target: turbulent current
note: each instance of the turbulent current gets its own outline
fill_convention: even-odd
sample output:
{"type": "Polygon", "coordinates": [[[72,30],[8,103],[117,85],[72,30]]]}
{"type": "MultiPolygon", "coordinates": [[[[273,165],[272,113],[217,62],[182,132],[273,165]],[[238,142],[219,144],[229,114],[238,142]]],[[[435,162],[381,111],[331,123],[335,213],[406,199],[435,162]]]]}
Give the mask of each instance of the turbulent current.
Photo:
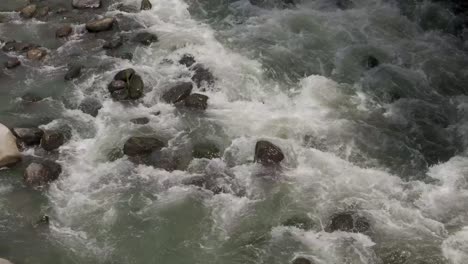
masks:
{"type": "Polygon", "coordinates": [[[0,47],[13,40],[37,44],[45,48],[48,54],[41,62],[28,60],[24,54],[7,51],[0,53],[2,63],[15,54],[23,64],[19,67],[0,71],[0,122],[10,127],[39,127],[47,130],[67,124],[71,128],[69,140],[57,150],[48,152],[37,146],[22,148],[23,163],[0,170],[0,256],[16,264],[104,263],[169,264],[288,264],[300,256],[315,264],[468,264],[468,39],[468,14],[461,1],[373,0],[304,0],[300,1],[256,0],[151,0],[152,9],[139,11],[141,0],[105,0],[100,9],[72,9],[70,1],[47,0],[31,2],[51,7],[48,19],[25,19],[14,10],[25,6],[29,1],[0,0],[0,47]],[[188,53],[212,74],[213,82],[194,87],[194,91],[209,97],[206,111],[192,111],[165,102],[160,98],[174,83],[191,80],[193,72],[178,60],[188,53]],[[163,156],[157,159],[164,167],[136,163],[120,151],[130,136],[157,136],[167,142],[163,156]],[[131,102],[118,102],[110,96],[107,86],[117,72],[132,67],[144,81],[144,97],[131,102]],[[56,160],[63,168],[57,180],[42,188],[31,188],[23,183],[23,174],[30,159],[45,158],[56,160]],[[254,161],[255,145],[258,140],[267,140],[282,149],[285,159],[277,166],[264,166],[254,161]],[[365,220],[366,231],[330,230],[333,217],[341,212],[365,220]],[[118,25],[111,31],[94,34],[86,31],[85,22],[103,16],[116,18],[118,25]],[[131,61],[102,50],[103,42],[122,34],[126,43],[118,49],[133,54],[131,61]],[[96,117],[82,112],[78,106],[86,98],[95,98],[103,105],[96,117]],[[218,156],[198,159],[192,149],[207,142],[220,151],[218,156]],[[158,41],[147,45],[138,45],[131,40],[135,33],[144,31],[157,35],[158,41]],[[63,77],[70,63],[82,63],[81,77],[66,82],[63,77]],[[72,24],[73,34],[65,39],[55,39],[55,30],[64,23],[72,24]],[[39,96],[45,99],[32,103],[24,102],[24,94],[39,96]],[[49,215],[48,227],[35,224],[42,215],[49,215]],[[209,184],[186,184],[202,178],[208,178],[209,184]],[[149,119],[145,125],[130,120],[142,117],[149,119]],[[122,12],[122,4],[128,8],[134,7],[138,12],[122,12]]]}

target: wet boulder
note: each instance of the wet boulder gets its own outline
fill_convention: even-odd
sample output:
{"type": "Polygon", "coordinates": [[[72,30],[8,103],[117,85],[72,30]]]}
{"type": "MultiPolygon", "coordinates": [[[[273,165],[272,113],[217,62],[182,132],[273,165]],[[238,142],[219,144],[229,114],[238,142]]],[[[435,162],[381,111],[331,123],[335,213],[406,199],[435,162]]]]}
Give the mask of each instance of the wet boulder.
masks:
{"type": "Polygon", "coordinates": [[[185,65],[187,67],[191,67],[196,61],[193,55],[189,54],[184,54],[179,61],[179,64],[185,65]]]}
{"type": "Polygon", "coordinates": [[[9,166],[13,165],[21,160],[21,154],[18,149],[16,142],[16,139],[12,132],[7,127],[0,123],[0,167],[9,166]]]}
{"type": "Polygon", "coordinates": [[[35,145],[39,145],[42,137],[43,136],[43,132],[41,129],[37,128],[13,128],[12,131],[15,136],[22,142],[26,145],[29,146],[35,145]]]}
{"type": "Polygon", "coordinates": [[[312,264],[314,263],[310,260],[304,257],[299,257],[295,258],[292,262],[292,264],[312,264]]]}
{"type": "Polygon", "coordinates": [[[27,54],[27,58],[30,60],[37,61],[42,60],[47,54],[47,53],[44,49],[38,48],[34,48],[29,50],[28,50],[27,54]]]}
{"type": "Polygon", "coordinates": [[[137,99],[142,97],[143,95],[144,84],[142,79],[139,75],[135,74],[129,79],[128,86],[129,98],[132,99],[137,99]]]}
{"type": "Polygon", "coordinates": [[[114,18],[104,18],[102,19],[94,20],[87,23],[86,24],[86,29],[89,31],[87,32],[95,33],[112,30],[115,20],[114,18]]]}
{"type": "Polygon", "coordinates": [[[165,148],[165,143],[157,138],[153,137],[131,137],[125,142],[124,146],[123,151],[125,155],[133,157],[142,155],[146,155],[150,154],[154,151],[161,150],[164,146],[165,148]]]}
{"type": "Polygon", "coordinates": [[[131,119],[130,122],[134,124],[141,125],[148,124],[150,120],[148,120],[150,119],[146,117],[143,117],[139,118],[131,119]]]}
{"type": "Polygon", "coordinates": [[[58,38],[63,38],[67,37],[72,34],[73,30],[72,26],[68,24],[69,25],[64,25],[57,29],[55,35],[58,38]]]}
{"type": "Polygon", "coordinates": [[[26,185],[33,187],[43,186],[51,182],[56,180],[60,175],[62,171],[61,165],[55,162],[49,160],[45,160],[40,162],[34,162],[29,164],[24,173],[23,179],[26,185]]]}
{"type": "Polygon", "coordinates": [[[139,9],[144,10],[150,10],[152,7],[152,5],[150,1],[148,0],[142,0],[141,4],[141,8],[139,9]]]}
{"type": "Polygon", "coordinates": [[[101,0],[72,0],[72,6],[77,9],[98,8],[101,6],[101,0]]]}
{"type": "Polygon", "coordinates": [[[81,103],[78,108],[84,113],[88,114],[94,117],[96,117],[97,116],[99,111],[102,107],[102,106],[101,102],[97,99],[96,98],[88,97],[89,98],[85,98],[81,103]]]}
{"type": "Polygon", "coordinates": [[[108,88],[111,93],[111,95],[116,101],[132,99],[134,100],[142,97],[143,95],[144,83],[141,77],[132,69],[128,68],[123,70],[119,72],[114,76],[114,80],[109,84],[108,88]]]}
{"type": "Polygon", "coordinates": [[[12,58],[9,58],[5,64],[4,64],[7,69],[12,69],[17,67],[21,65],[21,64],[20,60],[16,57],[12,58]]]}
{"type": "Polygon", "coordinates": [[[326,230],[328,232],[341,231],[348,232],[361,233],[366,231],[371,227],[367,219],[356,214],[351,212],[343,212],[333,215],[326,230]]]}
{"type": "Polygon", "coordinates": [[[156,42],[158,41],[158,37],[155,34],[147,32],[139,32],[141,33],[137,33],[135,37],[134,37],[132,41],[138,43],[143,44],[141,45],[149,46],[151,43],[156,42]]]}
{"type": "Polygon", "coordinates": [[[108,86],[108,91],[112,93],[116,91],[126,89],[126,82],[121,80],[113,80],[108,86]]]}
{"type": "Polygon", "coordinates": [[[214,77],[212,73],[206,68],[202,65],[198,64],[193,67],[194,74],[192,76],[192,81],[196,83],[199,88],[204,85],[208,85],[209,86],[214,84],[214,77]]]}
{"type": "Polygon", "coordinates": [[[255,154],[254,161],[260,163],[264,165],[269,165],[278,164],[284,159],[284,155],[282,151],[279,147],[268,141],[262,140],[261,140],[256,143],[255,150],[255,154]]]}
{"type": "Polygon", "coordinates": [[[51,130],[45,130],[41,139],[41,143],[40,144],[43,149],[47,151],[51,151],[57,149],[65,143],[71,136],[71,130],[68,126],[63,128],[51,130]]]}
{"type": "Polygon", "coordinates": [[[119,71],[114,77],[114,80],[121,81],[123,81],[128,82],[132,76],[136,73],[134,69],[130,68],[119,71]]]}
{"type": "Polygon", "coordinates": [[[199,110],[206,110],[208,105],[207,101],[209,100],[208,96],[202,94],[194,93],[185,98],[184,103],[185,107],[192,109],[199,110]]]}
{"type": "Polygon", "coordinates": [[[201,142],[203,143],[198,143],[193,146],[192,156],[199,159],[203,158],[210,159],[219,158],[221,155],[219,148],[214,143],[208,142],[201,142]]]}
{"type": "Polygon", "coordinates": [[[79,77],[81,75],[81,71],[83,67],[83,65],[75,64],[71,64],[73,65],[70,65],[68,70],[64,77],[64,79],[68,81],[79,77]]]}
{"type": "Polygon", "coordinates": [[[165,102],[174,104],[184,100],[186,98],[190,95],[193,88],[193,84],[190,82],[183,82],[177,84],[171,88],[163,94],[162,98],[165,102]]]}
{"type": "Polygon", "coordinates": [[[37,7],[34,3],[23,8],[20,12],[20,16],[24,18],[32,18],[36,12],[37,11],[37,7]]]}

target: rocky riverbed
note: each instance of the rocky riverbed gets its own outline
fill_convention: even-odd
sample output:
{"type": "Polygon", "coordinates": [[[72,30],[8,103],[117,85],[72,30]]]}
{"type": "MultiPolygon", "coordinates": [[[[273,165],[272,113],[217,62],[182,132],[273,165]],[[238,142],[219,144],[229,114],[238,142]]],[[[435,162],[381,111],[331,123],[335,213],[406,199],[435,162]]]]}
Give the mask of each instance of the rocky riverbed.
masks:
{"type": "Polygon", "coordinates": [[[335,0],[165,0],[2,0],[0,7],[0,221],[0,264],[121,263],[190,263],[397,264],[465,264],[468,257],[468,133],[468,85],[468,6],[462,1],[335,0]]]}

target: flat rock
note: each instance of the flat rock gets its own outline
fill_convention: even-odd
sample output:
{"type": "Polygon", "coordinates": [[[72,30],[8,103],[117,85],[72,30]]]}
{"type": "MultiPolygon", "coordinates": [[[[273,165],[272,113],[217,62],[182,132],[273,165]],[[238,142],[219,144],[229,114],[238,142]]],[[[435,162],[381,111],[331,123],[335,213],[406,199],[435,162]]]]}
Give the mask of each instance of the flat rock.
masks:
{"type": "Polygon", "coordinates": [[[57,179],[60,175],[62,171],[61,166],[57,163],[49,160],[45,160],[41,162],[34,162],[29,165],[26,169],[23,178],[24,181],[28,186],[37,187],[45,185],[57,179]]]}
{"type": "Polygon", "coordinates": [[[207,101],[209,100],[208,96],[202,94],[194,93],[185,98],[184,103],[185,107],[192,109],[201,110],[206,110],[208,105],[207,101]]]}
{"type": "Polygon", "coordinates": [[[9,166],[13,165],[21,160],[21,154],[18,149],[16,142],[16,139],[12,132],[7,127],[0,123],[0,167],[9,166]]]}
{"type": "Polygon", "coordinates": [[[268,165],[277,164],[281,162],[284,158],[284,155],[279,147],[268,141],[262,140],[261,140],[256,143],[255,150],[255,154],[254,161],[255,161],[264,165],[268,165]]]}
{"type": "Polygon", "coordinates": [[[128,139],[124,145],[123,151],[125,155],[132,156],[147,155],[152,153],[153,151],[160,150],[164,147],[165,147],[165,143],[158,139],[153,137],[132,137],[128,139]]]}
{"type": "Polygon", "coordinates": [[[99,8],[101,5],[101,0],[72,0],[72,6],[75,8],[80,9],[95,8],[99,8]]]}
{"type": "Polygon", "coordinates": [[[165,102],[174,104],[183,100],[189,96],[193,88],[193,84],[190,82],[184,82],[175,85],[163,94],[162,98],[165,102]]]}
{"type": "Polygon", "coordinates": [[[12,69],[17,67],[21,65],[21,64],[20,60],[16,57],[12,58],[9,58],[5,64],[4,64],[7,69],[12,69]]]}
{"type": "Polygon", "coordinates": [[[12,131],[15,136],[22,142],[26,145],[28,146],[35,145],[39,145],[42,137],[43,136],[43,132],[41,129],[37,128],[13,128],[12,131]]]}
{"type": "Polygon", "coordinates": [[[68,24],[69,25],[64,25],[57,29],[55,34],[57,38],[64,38],[70,36],[72,34],[73,30],[72,26],[68,24]]]}
{"type": "Polygon", "coordinates": [[[104,19],[100,19],[88,22],[87,24],[86,22],[86,29],[90,32],[95,33],[99,32],[112,30],[115,19],[113,18],[102,18],[104,19]]]}

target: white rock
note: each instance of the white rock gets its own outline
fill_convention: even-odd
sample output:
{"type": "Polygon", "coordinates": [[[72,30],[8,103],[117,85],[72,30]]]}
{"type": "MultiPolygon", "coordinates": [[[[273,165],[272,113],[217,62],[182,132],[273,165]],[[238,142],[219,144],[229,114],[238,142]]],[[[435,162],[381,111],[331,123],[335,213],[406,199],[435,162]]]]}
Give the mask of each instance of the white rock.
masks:
{"type": "MultiPolygon", "coordinates": [[[[2,124],[0,124],[0,167],[2,167],[15,164],[21,160],[21,154],[18,149],[16,143],[16,138],[8,128],[2,124]]],[[[1,261],[0,264],[4,264],[1,261]]]]}

